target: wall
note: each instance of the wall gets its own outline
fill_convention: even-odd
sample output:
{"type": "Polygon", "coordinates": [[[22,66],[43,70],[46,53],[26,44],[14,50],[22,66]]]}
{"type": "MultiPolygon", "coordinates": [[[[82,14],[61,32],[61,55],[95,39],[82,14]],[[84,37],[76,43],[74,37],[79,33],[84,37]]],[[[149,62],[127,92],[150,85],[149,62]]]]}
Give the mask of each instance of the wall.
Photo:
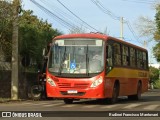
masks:
{"type": "MultiPolygon", "coordinates": [[[[36,82],[37,78],[37,73],[31,73],[19,72],[19,99],[28,99],[28,90],[32,84],[33,85],[36,82]]],[[[11,98],[11,71],[1,70],[0,71],[0,98],[11,98]]]]}

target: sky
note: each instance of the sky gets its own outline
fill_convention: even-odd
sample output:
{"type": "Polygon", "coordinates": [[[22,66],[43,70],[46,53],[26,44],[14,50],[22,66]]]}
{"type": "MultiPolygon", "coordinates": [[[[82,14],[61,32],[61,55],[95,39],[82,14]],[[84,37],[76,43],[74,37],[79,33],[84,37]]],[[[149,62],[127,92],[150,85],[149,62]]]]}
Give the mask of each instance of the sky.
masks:
{"type": "MultiPolygon", "coordinates": [[[[63,33],[66,34],[70,33],[70,29],[73,29],[73,26],[77,26],[77,27],[81,28],[87,32],[101,32],[117,38],[120,38],[120,32],[121,24],[120,19],[122,16],[124,21],[123,28],[123,36],[125,41],[130,42],[139,46],[143,46],[142,42],[147,38],[140,37],[142,38],[137,37],[139,36],[138,31],[135,24],[136,24],[140,16],[146,16],[153,20],[156,12],[153,6],[155,2],[155,0],[21,0],[23,9],[28,10],[28,9],[33,10],[34,14],[34,15],[38,16],[38,18],[45,20],[52,24],[53,29],[57,29],[63,33]]],[[[156,63],[155,59],[153,57],[151,49],[153,45],[154,47],[155,42],[150,42],[147,46],[149,53],[150,62],[155,63],[156,63]]]]}

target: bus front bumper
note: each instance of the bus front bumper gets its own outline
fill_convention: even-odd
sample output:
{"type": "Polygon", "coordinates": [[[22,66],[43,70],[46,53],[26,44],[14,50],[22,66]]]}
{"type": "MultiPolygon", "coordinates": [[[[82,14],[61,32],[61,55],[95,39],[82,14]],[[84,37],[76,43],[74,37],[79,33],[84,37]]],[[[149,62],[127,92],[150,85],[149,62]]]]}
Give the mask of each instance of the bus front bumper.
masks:
{"type": "Polygon", "coordinates": [[[97,99],[104,98],[104,93],[102,87],[103,89],[102,85],[100,85],[95,88],[79,89],[70,88],[66,89],[60,89],[56,87],[53,87],[49,85],[47,85],[47,95],[48,97],[59,98],[65,98],[80,99],[95,99],[93,98],[97,99]]]}

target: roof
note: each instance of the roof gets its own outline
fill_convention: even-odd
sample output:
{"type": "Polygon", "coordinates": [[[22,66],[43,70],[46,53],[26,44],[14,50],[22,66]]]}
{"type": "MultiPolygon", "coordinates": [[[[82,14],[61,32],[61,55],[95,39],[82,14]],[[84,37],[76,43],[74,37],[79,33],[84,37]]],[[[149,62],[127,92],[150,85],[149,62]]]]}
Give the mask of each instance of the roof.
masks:
{"type": "Polygon", "coordinates": [[[54,38],[55,39],[62,39],[67,38],[65,39],[74,38],[94,38],[105,39],[103,40],[107,39],[108,36],[103,34],[97,33],[85,33],[81,34],[75,34],[61,35],[54,38]]]}

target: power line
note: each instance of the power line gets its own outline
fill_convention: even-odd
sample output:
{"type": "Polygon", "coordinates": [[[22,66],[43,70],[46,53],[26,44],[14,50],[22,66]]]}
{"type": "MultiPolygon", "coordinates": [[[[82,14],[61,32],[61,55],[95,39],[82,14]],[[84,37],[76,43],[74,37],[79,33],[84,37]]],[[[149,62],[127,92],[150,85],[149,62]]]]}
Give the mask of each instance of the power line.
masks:
{"type": "Polygon", "coordinates": [[[65,27],[70,29],[75,27],[76,26],[72,24],[67,22],[52,12],[41,5],[34,0],[31,0],[32,4],[33,3],[43,11],[47,14],[53,16],[57,22],[58,22],[65,27]]]}
{"type": "MultiPolygon", "coordinates": [[[[58,15],[57,16],[62,19],[62,17],[64,21],[68,23],[72,24],[74,23],[70,21],[73,21],[71,19],[67,20],[69,18],[65,16],[68,16],[67,13],[65,13],[58,8],[59,7],[54,6],[50,3],[48,3],[48,2],[44,0],[39,0],[46,5],[49,10],[49,5],[51,9],[52,8],[51,10],[50,8],[50,11],[54,11],[56,15],[57,12],[58,15]]],[[[74,24],[74,26],[75,26],[75,25],[74,24]]]]}
{"type": "Polygon", "coordinates": [[[96,0],[91,0],[100,10],[106,14],[107,14],[115,20],[120,20],[120,17],[117,16],[108,9],[103,6],[98,0],[94,1],[96,0]]]}
{"type": "MultiPolygon", "coordinates": [[[[60,9],[55,5],[54,4],[56,3],[52,3],[44,0],[41,0],[42,3],[43,1],[44,5],[45,3],[48,8],[50,6],[51,9],[59,15],[57,16],[59,16],[65,20],[66,21],[68,21],[69,20],[72,24],[73,22],[77,24],[77,23],[81,25],[82,25],[83,22],[78,19],[74,19],[74,17],[68,14],[60,9]]],[[[91,31],[91,28],[85,25],[84,26],[85,28],[91,31]]]]}
{"type": "Polygon", "coordinates": [[[139,41],[139,38],[134,31],[129,21],[125,21],[129,29],[132,33],[137,42],[142,44],[144,44],[139,41]]]}
{"type": "MultiPolygon", "coordinates": [[[[91,0],[92,2],[93,3],[103,12],[111,17],[112,19],[120,21],[120,18],[122,17],[117,16],[109,10],[102,5],[102,3],[101,3],[97,0],[91,0]]],[[[126,23],[128,28],[129,28],[130,32],[132,33],[134,38],[135,38],[137,42],[142,44],[139,40],[139,38],[134,31],[129,21],[127,20],[125,20],[124,23],[126,23]]]]}
{"type": "Polygon", "coordinates": [[[121,1],[128,2],[136,3],[140,4],[138,3],[147,4],[152,4],[156,1],[154,0],[155,1],[148,0],[150,1],[144,0],[123,0],[121,1]]]}
{"type": "Polygon", "coordinates": [[[85,24],[92,29],[98,32],[99,31],[87,23],[79,17],[68,8],[61,2],[58,0],[57,0],[58,2],[59,3],[66,9],[73,15],[85,24]]]}

